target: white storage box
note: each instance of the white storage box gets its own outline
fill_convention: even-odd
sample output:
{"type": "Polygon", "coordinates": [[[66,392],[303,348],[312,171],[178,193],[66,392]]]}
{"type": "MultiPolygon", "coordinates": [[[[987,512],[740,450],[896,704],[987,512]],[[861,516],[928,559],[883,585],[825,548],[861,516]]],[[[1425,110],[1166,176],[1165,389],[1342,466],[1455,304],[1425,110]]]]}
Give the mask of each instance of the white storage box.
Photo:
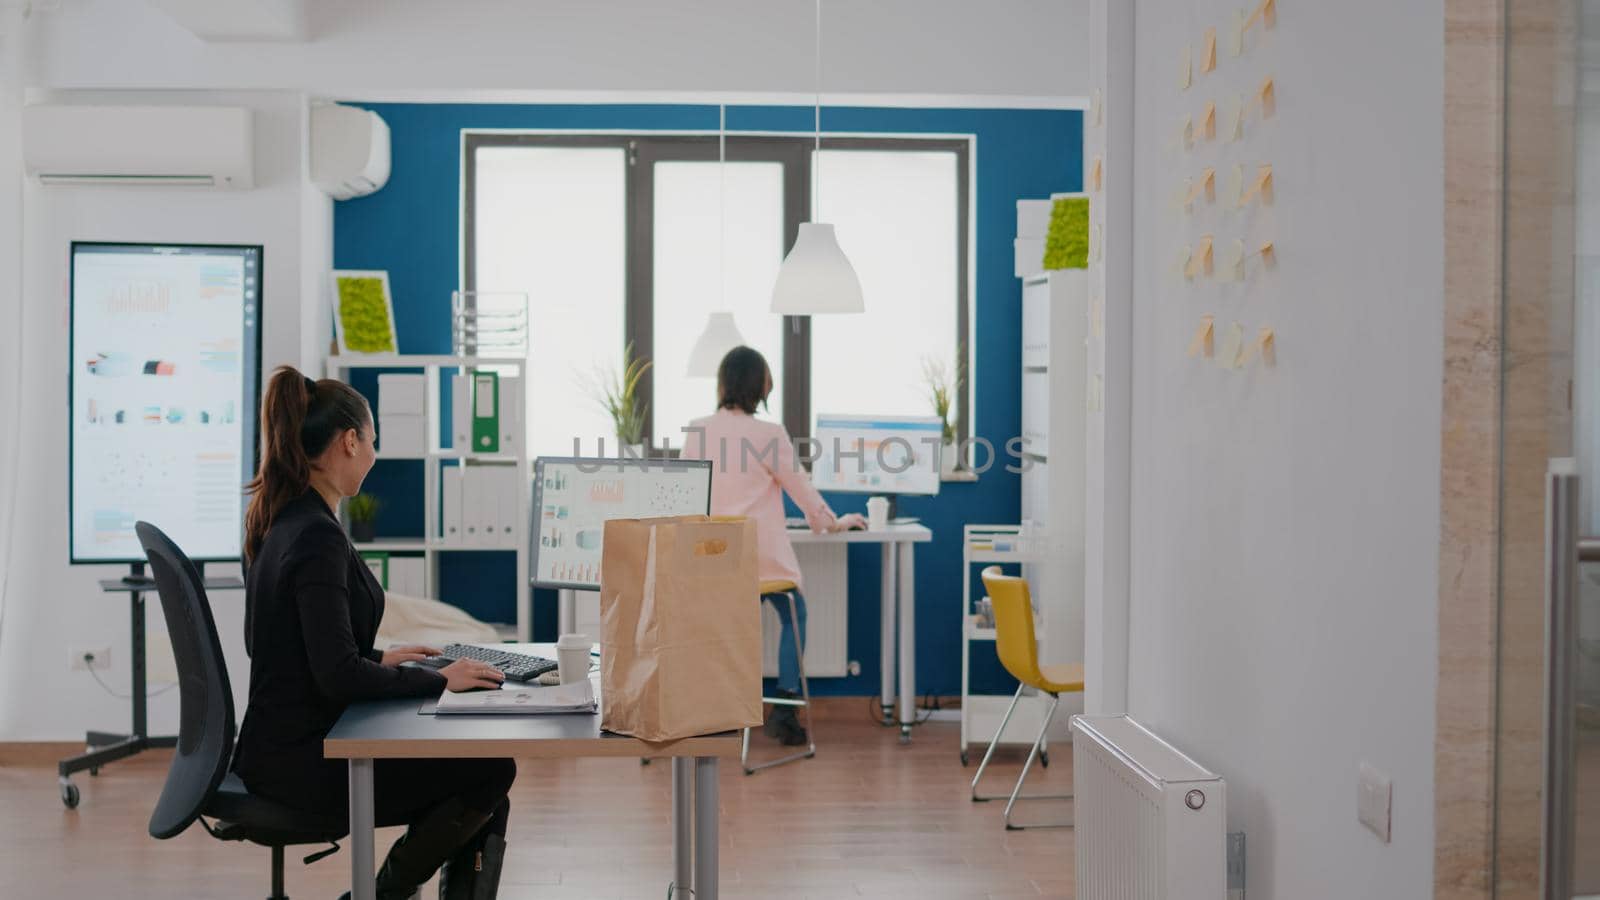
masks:
{"type": "Polygon", "coordinates": [[[427,450],[426,416],[420,415],[380,414],[378,433],[378,449],[382,456],[424,456],[427,450]]]}
{"type": "Polygon", "coordinates": [[[1017,200],[1017,216],[1016,237],[1041,239],[1047,237],[1053,204],[1050,199],[1032,200],[1017,200]]]}
{"type": "Polygon", "coordinates": [[[1040,273],[1044,271],[1043,260],[1045,245],[1045,237],[1037,238],[1017,238],[1014,242],[1015,254],[1014,273],[1017,278],[1024,278],[1040,273]]]}
{"type": "Polygon", "coordinates": [[[426,376],[419,374],[405,374],[386,373],[378,375],[378,412],[380,416],[386,417],[392,414],[407,416],[421,416],[426,413],[425,394],[426,376]]]}

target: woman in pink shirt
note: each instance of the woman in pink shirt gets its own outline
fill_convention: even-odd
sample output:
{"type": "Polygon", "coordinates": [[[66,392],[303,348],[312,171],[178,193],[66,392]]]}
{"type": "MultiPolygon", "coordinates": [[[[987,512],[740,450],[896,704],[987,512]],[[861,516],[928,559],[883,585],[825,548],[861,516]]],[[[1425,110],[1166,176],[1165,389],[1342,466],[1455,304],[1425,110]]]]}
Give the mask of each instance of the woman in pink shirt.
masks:
{"type": "MultiPolygon", "coordinates": [[[[854,513],[836,517],[797,461],[790,436],[783,425],[754,418],[758,406],[764,406],[773,387],[772,374],[762,354],[743,345],[730,351],[721,361],[718,374],[718,412],[693,421],[687,429],[683,458],[713,460],[711,514],[745,516],[755,520],[758,539],[759,577],[762,582],[794,582],[799,623],[790,622],[787,599],[780,593],[764,594],[761,599],[772,603],[782,625],[779,653],[779,694],[791,698],[799,696],[797,633],[805,632],[806,618],[802,579],[796,555],[787,535],[782,494],[787,491],[815,533],[865,527],[863,516],[854,513]]],[[[805,744],[808,739],[791,706],[775,706],[764,731],[787,745],[805,744]]]]}

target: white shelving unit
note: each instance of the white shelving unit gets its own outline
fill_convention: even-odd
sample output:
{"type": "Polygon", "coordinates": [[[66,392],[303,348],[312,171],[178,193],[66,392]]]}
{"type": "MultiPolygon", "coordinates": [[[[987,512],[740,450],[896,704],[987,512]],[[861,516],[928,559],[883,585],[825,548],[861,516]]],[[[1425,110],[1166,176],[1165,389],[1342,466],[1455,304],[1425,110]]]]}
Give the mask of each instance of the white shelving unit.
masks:
{"type": "MultiPolygon", "coordinates": [[[[961,757],[966,765],[971,744],[986,745],[993,737],[1012,695],[972,695],[969,686],[970,658],[974,644],[993,644],[994,630],[977,628],[969,590],[973,564],[1019,563],[1034,601],[1041,662],[1052,665],[1084,660],[1085,519],[1088,409],[1094,401],[1088,375],[1088,270],[1060,270],[1023,276],[1021,319],[1022,432],[1026,470],[1021,474],[1021,525],[968,525],[964,537],[963,665],[961,757]]],[[[1044,704],[1024,701],[1017,709],[1003,743],[1030,743],[1043,723],[1044,704]]],[[[1068,718],[1083,709],[1081,695],[1064,696],[1050,734],[1069,740],[1068,718]]]]}
{"type": "MultiPolygon", "coordinates": [[[[992,739],[1012,698],[1012,694],[974,694],[970,686],[971,657],[974,644],[992,645],[996,639],[996,629],[980,625],[980,617],[971,596],[971,578],[974,566],[1005,564],[1032,565],[1046,558],[1050,544],[1044,535],[1027,532],[1019,525],[969,525],[964,526],[962,579],[963,591],[960,755],[963,766],[970,762],[969,745],[975,743],[985,744],[992,739]]],[[[1043,703],[1020,703],[1003,743],[1029,744],[1042,724],[1045,708],[1043,703]]],[[[1046,622],[1036,607],[1035,614],[1036,637],[1043,643],[1046,633],[1046,622]]]]}
{"type": "Polygon", "coordinates": [[[358,550],[422,555],[424,562],[426,595],[438,597],[440,555],[459,552],[507,552],[516,554],[516,632],[518,641],[531,641],[530,549],[527,529],[531,519],[531,469],[525,423],[517,444],[521,449],[517,454],[480,454],[440,445],[442,399],[449,376],[468,369],[489,368],[521,377],[525,386],[525,360],[513,358],[469,357],[441,355],[330,355],[325,362],[325,376],[349,382],[353,369],[384,369],[421,370],[426,380],[426,409],[429,449],[424,455],[377,453],[378,460],[414,460],[424,464],[424,538],[388,538],[354,544],[358,550]],[[518,504],[517,529],[509,541],[481,544],[446,541],[440,533],[442,469],[445,461],[466,461],[515,463],[524,474],[518,504]]]}

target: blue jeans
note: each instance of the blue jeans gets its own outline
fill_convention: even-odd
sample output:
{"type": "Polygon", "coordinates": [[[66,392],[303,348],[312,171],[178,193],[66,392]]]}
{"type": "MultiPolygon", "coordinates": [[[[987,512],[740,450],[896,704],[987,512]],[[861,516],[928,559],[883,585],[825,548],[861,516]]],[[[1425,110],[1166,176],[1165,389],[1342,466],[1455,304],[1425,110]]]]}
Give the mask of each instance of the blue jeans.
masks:
{"type": "Polygon", "coordinates": [[[762,594],[761,600],[772,603],[780,622],[779,668],[778,685],[780,689],[795,693],[800,692],[799,669],[799,644],[796,633],[803,635],[806,629],[807,613],[804,597],[796,590],[794,594],[796,612],[798,616],[798,628],[791,622],[788,595],[781,593],[762,594]]]}

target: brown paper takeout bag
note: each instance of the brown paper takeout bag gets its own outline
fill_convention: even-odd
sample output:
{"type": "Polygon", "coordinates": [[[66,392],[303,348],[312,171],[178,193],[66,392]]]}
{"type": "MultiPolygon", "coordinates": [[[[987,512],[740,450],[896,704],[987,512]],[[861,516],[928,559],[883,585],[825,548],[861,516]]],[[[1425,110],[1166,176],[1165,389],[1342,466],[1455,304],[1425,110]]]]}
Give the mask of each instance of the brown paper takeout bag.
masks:
{"type": "Polygon", "coordinates": [[[650,741],[664,741],[761,725],[762,649],[755,524],[747,518],[678,517],[610,520],[605,523],[602,559],[601,612],[602,728],[650,741]]]}

